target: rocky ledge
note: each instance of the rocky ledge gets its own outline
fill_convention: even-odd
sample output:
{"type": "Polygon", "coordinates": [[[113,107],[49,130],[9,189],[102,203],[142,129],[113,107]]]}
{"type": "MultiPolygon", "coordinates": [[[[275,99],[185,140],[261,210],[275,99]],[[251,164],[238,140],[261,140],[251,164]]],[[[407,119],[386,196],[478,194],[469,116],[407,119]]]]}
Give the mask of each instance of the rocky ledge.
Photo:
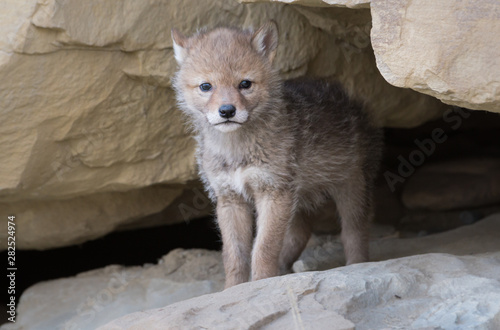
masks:
{"type": "Polygon", "coordinates": [[[383,261],[340,267],[343,261],[341,244],[336,236],[315,236],[294,266],[295,274],[241,285],[222,292],[224,277],[220,252],[201,250],[174,250],[160,260],[158,264],[133,267],[112,266],[80,274],[74,277],[39,283],[28,289],[21,298],[18,310],[19,317],[15,325],[5,325],[2,329],[137,329],[222,328],[280,328],[320,329],[327,325],[329,329],[360,328],[420,328],[441,326],[445,328],[498,328],[500,324],[500,229],[500,212],[470,225],[438,234],[406,239],[396,238],[392,229],[374,227],[371,245],[372,259],[383,261]]]}
{"type": "Polygon", "coordinates": [[[459,257],[445,254],[428,254],[374,263],[360,264],[327,271],[302,273],[243,284],[218,293],[203,296],[178,303],[159,309],[134,313],[118,319],[98,329],[105,330],[128,329],[323,329],[372,329],[397,328],[492,329],[500,327],[500,252],[483,255],[459,257]]]}

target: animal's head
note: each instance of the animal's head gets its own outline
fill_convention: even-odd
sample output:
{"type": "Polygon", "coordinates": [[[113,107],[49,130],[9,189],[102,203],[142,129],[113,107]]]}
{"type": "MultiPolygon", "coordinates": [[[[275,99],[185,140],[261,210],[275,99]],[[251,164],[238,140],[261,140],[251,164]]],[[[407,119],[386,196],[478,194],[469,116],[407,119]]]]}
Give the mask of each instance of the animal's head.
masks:
{"type": "Polygon", "coordinates": [[[232,132],[249,123],[252,119],[261,117],[280,92],[279,81],[276,71],[272,67],[272,62],[275,55],[278,42],[278,30],[275,22],[270,21],[255,32],[230,28],[219,28],[206,32],[201,32],[189,37],[184,36],[176,30],[172,29],[172,34],[175,57],[179,65],[179,69],[174,80],[174,87],[177,93],[177,97],[182,108],[186,112],[196,121],[222,132],[232,132]]]}

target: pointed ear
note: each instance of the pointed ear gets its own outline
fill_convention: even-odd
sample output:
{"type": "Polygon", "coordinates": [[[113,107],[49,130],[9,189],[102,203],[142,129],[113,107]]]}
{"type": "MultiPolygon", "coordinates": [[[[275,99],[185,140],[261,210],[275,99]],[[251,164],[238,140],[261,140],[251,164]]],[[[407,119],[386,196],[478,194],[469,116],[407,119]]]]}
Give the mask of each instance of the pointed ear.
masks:
{"type": "Polygon", "coordinates": [[[254,34],[251,39],[252,45],[259,53],[268,58],[271,63],[276,55],[276,50],[278,43],[278,28],[276,22],[271,20],[258,29],[254,34]]]}
{"type": "Polygon", "coordinates": [[[174,28],[171,30],[171,34],[173,41],[173,46],[174,54],[175,58],[179,65],[181,64],[187,55],[187,50],[186,46],[187,42],[187,38],[184,35],[174,28]]]}

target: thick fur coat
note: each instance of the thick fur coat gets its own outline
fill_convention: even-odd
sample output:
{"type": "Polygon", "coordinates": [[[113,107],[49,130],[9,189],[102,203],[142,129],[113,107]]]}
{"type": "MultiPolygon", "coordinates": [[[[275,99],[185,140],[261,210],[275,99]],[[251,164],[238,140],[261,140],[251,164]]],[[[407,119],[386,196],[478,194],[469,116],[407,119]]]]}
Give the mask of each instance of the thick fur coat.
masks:
{"type": "Polygon", "coordinates": [[[282,81],[272,65],[278,42],[278,32],[275,22],[269,22],[255,32],[230,28],[219,28],[186,37],[173,29],[174,51],[180,67],[173,81],[181,109],[188,115],[198,143],[197,156],[200,174],[209,193],[216,204],[217,218],[223,241],[223,254],[226,277],[226,287],[287,272],[303,250],[311,234],[310,218],[313,211],[331,197],[335,199],[342,224],[342,236],[347,264],[368,261],[368,228],[372,214],[372,193],[381,153],[381,132],[371,124],[361,104],[351,101],[340,85],[322,80],[300,80],[282,81]]]}

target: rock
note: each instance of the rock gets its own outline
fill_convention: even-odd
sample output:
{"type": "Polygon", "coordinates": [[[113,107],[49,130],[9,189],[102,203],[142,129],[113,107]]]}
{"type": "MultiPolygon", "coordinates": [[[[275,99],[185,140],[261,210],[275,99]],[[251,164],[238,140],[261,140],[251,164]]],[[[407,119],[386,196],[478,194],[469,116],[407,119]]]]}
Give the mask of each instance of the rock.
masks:
{"type": "MultiPolygon", "coordinates": [[[[0,203],[0,219],[5,219],[13,213],[16,217],[16,249],[37,249],[41,250],[77,244],[103,236],[130,222],[161,211],[165,204],[173,203],[182,190],[168,186],[153,186],[126,192],[99,193],[65,200],[47,201],[41,200],[0,203]]],[[[1,230],[0,235],[0,250],[7,248],[7,231],[1,230]]],[[[176,219],[168,217],[163,217],[163,224],[173,223],[176,219]]]]}
{"type": "Polygon", "coordinates": [[[18,318],[15,324],[2,327],[2,329],[93,329],[118,317],[136,311],[161,307],[193,297],[222,290],[224,286],[224,273],[219,251],[193,250],[186,251],[178,249],[171,252],[160,260],[157,265],[146,265],[142,267],[130,267],[112,266],[80,274],[74,277],[39,283],[25,291],[18,306],[18,318]]]}
{"type": "Polygon", "coordinates": [[[478,207],[496,204],[500,206],[500,160],[494,158],[490,159],[479,159],[455,160],[425,165],[418,169],[405,183],[402,194],[402,201],[408,209],[418,209],[438,211],[478,207]]]}
{"type": "Polygon", "coordinates": [[[470,0],[460,1],[446,0],[440,1],[376,0],[371,2],[371,12],[373,20],[371,39],[378,69],[388,82],[399,87],[409,88],[435,97],[446,103],[472,109],[500,112],[500,39],[500,3],[495,0],[470,0]]]}
{"type": "MultiPolygon", "coordinates": [[[[500,213],[495,213],[473,224],[445,232],[421,237],[400,239],[397,235],[388,232],[383,238],[370,241],[370,260],[377,261],[398,258],[417,254],[436,253],[446,253],[458,255],[466,255],[500,251],[500,241],[497,236],[500,231],[500,213]]],[[[345,265],[345,261],[342,244],[338,236],[325,235],[312,237],[298,261],[294,263],[293,268],[294,272],[300,272],[331,269],[345,265]]]]}
{"type": "Polygon", "coordinates": [[[276,329],[327,329],[442,328],[446,329],[461,328],[491,329],[500,326],[500,252],[482,255],[458,257],[445,254],[427,254],[375,263],[358,264],[327,271],[296,274],[243,284],[218,293],[206,295],[153,310],[132,313],[98,328],[102,330],[135,329],[246,329],[253,328],[276,329]]]}
{"type": "MultiPolygon", "coordinates": [[[[156,265],[126,268],[114,266],[81,274],[75,277],[40,283],[28,289],[22,296],[18,307],[19,317],[15,326],[5,326],[1,330],[11,330],[20,327],[32,329],[56,329],[64,325],[63,329],[95,329],[116,317],[125,316],[116,324],[123,326],[126,319],[129,327],[137,321],[139,329],[149,329],[142,320],[145,315],[150,315],[165,328],[164,315],[149,311],[124,316],[129,313],[160,307],[185,299],[222,290],[224,275],[220,252],[197,250],[186,251],[178,249],[171,252],[156,265]],[[51,304],[41,303],[49,300],[51,304]]],[[[367,263],[329,271],[328,279],[314,286],[322,289],[313,295],[329,305],[338,305],[340,309],[318,311],[319,306],[314,302],[307,308],[300,301],[298,305],[303,313],[301,317],[311,323],[311,328],[320,328],[333,317],[348,328],[352,327],[351,322],[357,325],[364,312],[369,313],[371,304],[379,301],[382,305],[376,308],[390,308],[382,304],[389,295],[370,291],[373,286],[383,289],[385,280],[390,281],[391,276],[398,273],[398,267],[405,268],[408,260],[418,260],[417,264],[427,265],[423,272],[431,269],[435,277],[446,278],[455,268],[457,260],[469,260],[467,265],[478,264],[477,272],[481,272],[480,267],[487,262],[480,258],[461,259],[449,256],[444,261],[430,254],[416,257],[377,263],[367,263]],[[351,301],[352,296],[357,296],[361,300],[351,301]],[[348,278],[352,278],[352,282],[345,282],[348,278]]],[[[397,239],[393,228],[386,226],[376,226],[372,233],[372,260],[382,260],[412,255],[437,252],[464,255],[477,254],[500,250],[498,235],[500,228],[500,212],[474,224],[450,232],[411,239],[397,239]]],[[[282,277],[283,282],[278,278],[241,285],[221,293],[224,300],[228,291],[232,293],[220,311],[213,312],[214,320],[222,321],[219,317],[231,318],[228,327],[236,322],[244,322],[233,328],[249,328],[248,323],[267,325],[263,319],[276,320],[277,324],[291,324],[283,309],[289,308],[295,296],[302,297],[295,289],[309,286],[320,273],[301,273],[294,276],[282,277]],[[286,292],[284,298],[291,294],[288,305],[281,301],[281,288],[275,283],[287,283],[292,291],[286,292]],[[254,297],[243,300],[239,295],[247,290],[254,290],[254,297]],[[269,287],[266,282],[280,290],[273,292],[261,292],[260,287],[269,287]],[[238,309],[241,301],[249,303],[245,311],[238,309]],[[278,306],[276,310],[265,303],[271,297],[270,304],[278,306]],[[262,303],[262,311],[254,306],[262,303]],[[267,309],[273,316],[268,316],[267,312],[259,314],[267,309]],[[295,278],[294,282],[286,282],[291,278],[295,278]]],[[[294,265],[295,271],[309,271],[342,266],[344,261],[340,238],[328,236],[314,236],[299,260],[294,265]]],[[[415,283],[411,277],[406,284],[399,281],[388,287],[403,290],[395,294],[405,299],[412,296],[401,295],[408,290],[405,285],[424,288],[427,282],[415,283]]],[[[187,323],[191,318],[180,309],[175,309],[179,314],[179,319],[167,319],[172,328],[193,328],[195,324],[178,324],[185,315],[187,323]]],[[[458,272],[449,279],[449,285],[459,282],[462,273],[458,272]]],[[[208,313],[202,306],[198,313],[192,313],[193,320],[208,313]]],[[[489,269],[486,274],[492,274],[498,279],[499,269],[489,269]]],[[[196,304],[196,300],[188,300],[184,306],[196,304]]],[[[401,311],[402,323],[409,313],[401,311]]],[[[219,306],[219,300],[214,300],[214,306],[219,306]]],[[[485,282],[482,290],[489,289],[485,282]]],[[[464,283],[473,278],[465,277],[464,283]]],[[[426,292],[419,298],[428,297],[426,292]]],[[[413,313],[416,317],[422,313],[413,313]]],[[[369,328],[381,328],[375,325],[369,328]]]]}
{"type": "Polygon", "coordinates": [[[1,30],[10,32],[0,37],[0,76],[9,77],[9,83],[0,86],[0,110],[3,132],[0,138],[0,153],[4,155],[0,161],[0,213],[15,214],[19,222],[18,231],[22,233],[17,248],[43,248],[73,244],[105,234],[122,224],[162,210],[185,190],[180,185],[196,177],[193,154],[194,142],[184,127],[181,115],[175,108],[174,94],[165,92],[166,82],[156,83],[133,76],[134,68],[150,69],[146,63],[156,56],[156,72],[174,72],[170,61],[158,62],[170,53],[159,50],[168,46],[160,40],[170,40],[169,28],[160,22],[157,26],[161,34],[151,33],[150,25],[156,15],[166,14],[154,6],[142,9],[131,1],[115,7],[100,2],[56,1],[22,1],[2,3],[1,30]],[[163,188],[149,186],[167,183],[163,188]],[[47,226],[53,231],[47,236],[47,226]]]}
{"type": "MultiPolygon", "coordinates": [[[[275,63],[285,78],[305,75],[332,77],[341,80],[352,93],[363,95],[369,102],[380,125],[404,127],[415,126],[439,115],[444,108],[436,99],[408,90],[402,90],[387,84],[376,69],[370,44],[370,13],[368,9],[351,10],[346,8],[317,8],[277,4],[240,4],[232,0],[209,0],[201,7],[197,1],[167,0],[143,2],[124,0],[119,4],[94,0],[83,1],[73,0],[63,1],[5,0],[0,15],[0,49],[0,76],[10,78],[0,81],[0,115],[3,119],[0,144],[0,215],[15,214],[19,221],[19,232],[31,233],[19,242],[18,248],[45,248],[73,244],[97,237],[122,226],[135,227],[143,225],[136,219],[176,205],[172,202],[190,188],[183,185],[197,178],[193,154],[195,145],[176,106],[170,79],[175,70],[170,30],[175,26],[185,33],[191,33],[202,27],[223,24],[247,27],[259,25],[271,18],[276,19],[283,32],[275,63]],[[141,211],[136,196],[157,185],[165,185],[161,198],[151,198],[141,211]],[[58,229],[50,234],[51,242],[47,242],[44,231],[38,224],[58,229]],[[132,208],[133,212],[121,212],[122,206],[132,208]]],[[[338,1],[337,6],[366,7],[367,0],[338,1]]],[[[172,220],[178,216],[167,214],[172,220]]]]}
{"type": "Polygon", "coordinates": [[[121,223],[118,228],[118,230],[130,230],[138,228],[156,227],[183,222],[189,222],[191,219],[208,217],[212,215],[214,210],[214,206],[208,196],[205,192],[201,182],[196,181],[195,183],[185,185],[184,190],[181,195],[171,202],[169,206],[160,212],[141,218],[140,220],[128,223],[121,223]]]}

